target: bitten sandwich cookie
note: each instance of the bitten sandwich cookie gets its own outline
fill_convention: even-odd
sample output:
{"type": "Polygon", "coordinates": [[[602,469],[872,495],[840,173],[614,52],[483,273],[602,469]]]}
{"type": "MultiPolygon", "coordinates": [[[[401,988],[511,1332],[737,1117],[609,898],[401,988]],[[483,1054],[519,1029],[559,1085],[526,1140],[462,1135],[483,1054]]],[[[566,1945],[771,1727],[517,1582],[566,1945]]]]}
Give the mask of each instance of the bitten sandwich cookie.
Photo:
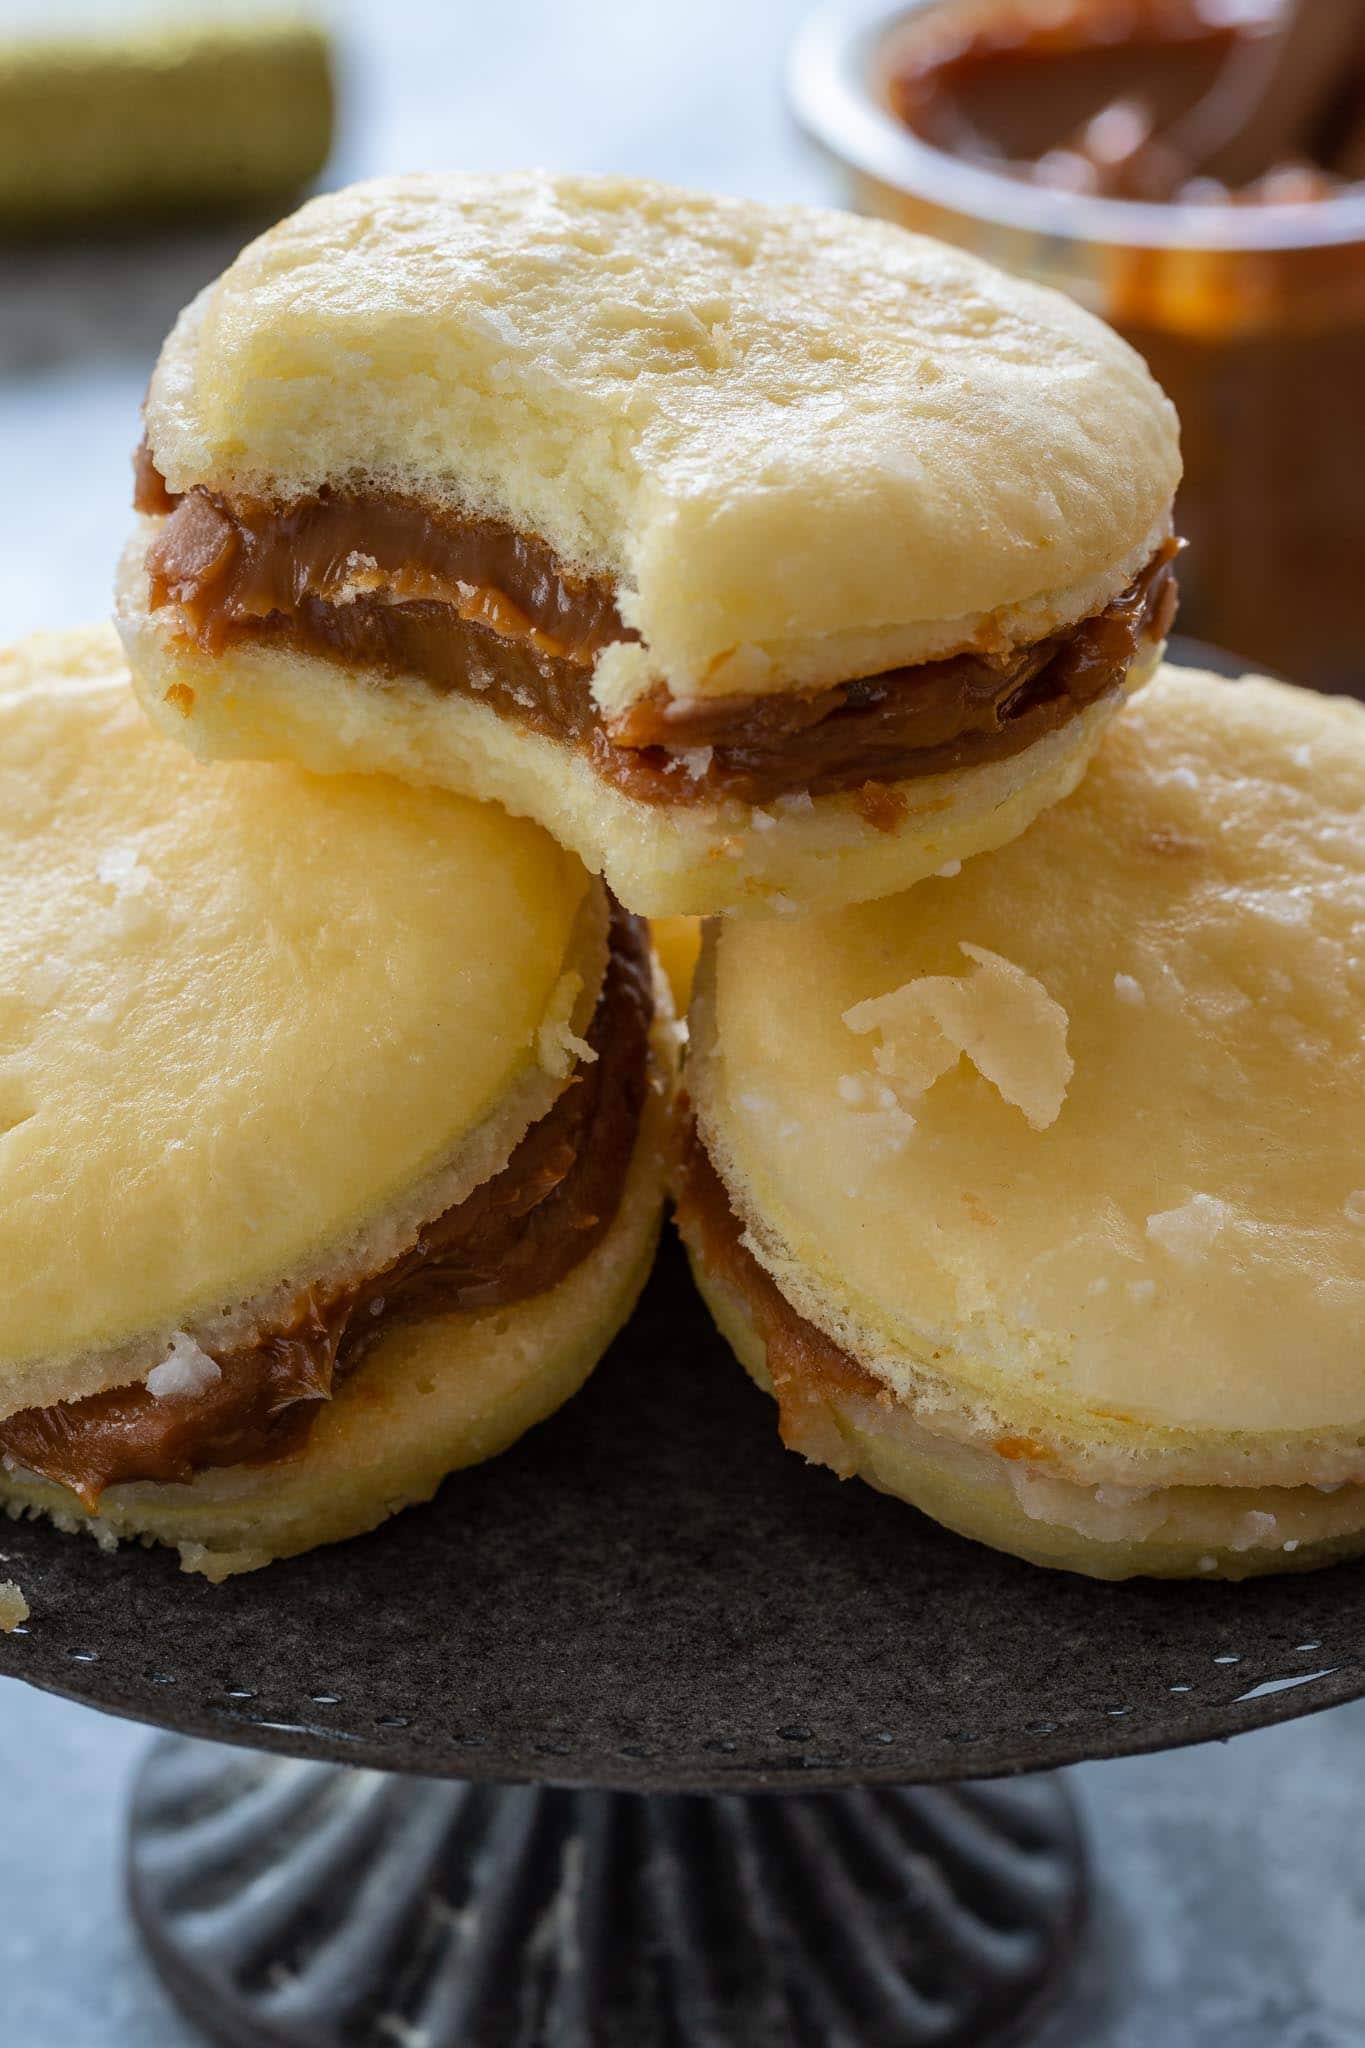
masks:
{"type": "Polygon", "coordinates": [[[253,244],[179,319],[151,382],[136,497],[143,517],[121,571],[120,616],[139,691],[152,716],[204,756],[286,757],[318,770],[376,770],[501,801],[575,849],[633,911],[684,914],[833,904],[887,893],[1012,837],[1074,786],[1114,707],[1154,668],[1174,604],[1170,515],[1179,469],[1175,415],[1133,350],[1070,302],[891,225],[837,213],[715,199],[631,181],[520,175],[386,179],[315,200],[253,244]]]}
{"type": "Polygon", "coordinates": [[[0,889],[0,1268],[6,1279],[0,1350],[0,1501],[111,1540],[133,1536],[177,1545],[186,1566],[216,1579],[359,1532],[432,1493],[447,1472],[498,1452],[576,1391],[631,1308],[650,1264],[662,1199],[660,1080],[651,1049],[652,975],[646,935],[571,854],[500,808],[379,778],[323,778],[271,763],[202,767],[145,724],[111,629],[38,637],[0,656],[0,889]]]}
{"type": "Polygon", "coordinates": [[[1017,840],[944,881],[838,915],[728,923],[709,932],[692,1019],[694,1120],[680,1216],[700,1284],[742,1363],[777,1398],[785,1441],[810,1457],[912,1502],[954,1529],[1026,1558],[1110,1579],[1133,1574],[1239,1576],[1316,1565],[1365,1548],[1365,1059],[1360,1022],[1365,986],[1365,708],[1261,680],[1233,684],[1169,668],[1113,723],[1080,790],[1017,840]]]}

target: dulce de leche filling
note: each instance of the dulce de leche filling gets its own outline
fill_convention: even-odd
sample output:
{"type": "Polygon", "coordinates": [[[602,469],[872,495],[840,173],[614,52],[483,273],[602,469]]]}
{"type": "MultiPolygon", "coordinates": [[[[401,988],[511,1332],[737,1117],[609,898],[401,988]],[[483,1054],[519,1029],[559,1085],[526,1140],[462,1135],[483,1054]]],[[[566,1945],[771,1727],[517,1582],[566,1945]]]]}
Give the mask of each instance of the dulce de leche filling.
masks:
{"type": "Polygon", "coordinates": [[[356,1368],[380,1336],[400,1321],[513,1304],[554,1286],[600,1243],[619,1206],[647,1088],[648,1029],[653,1006],[644,925],[613,906],[608,967],[587,1040],[597,1059],[581,1062],[549,1112],[525,1134],[502,1171],[422,1229],[414,1245],[379,1272],[330,1290],[314,1289],[299,1298],[289,1316],[236,1349],[212,1352],[220,1376],[201,1393],[157,1398],[141,1383],[69,1403],[22,1411],[0,1422],[0,1457],[70,1488],[93,1513],[105,1488],[126,1481],[185,1482],[206,1467],[264,1463],[298,1454],[336,1381],[356,1368]]]}
{"type": "Polygon", "coordinates": [[[743,1224],[684,1104],[676,1206],[678,1222],[685,1238],[698,1250],[708,1270],[743,1299],[751,1321],[765,1345],[766,1365],[778,1408],[781,1439],[789,1447],[847,1477],[855,1467],[830,1413],[828,1401],[841,1395],[885,1400],[887,1389],[854,1358],[795,1309],[745,1243],[743,1224]]]}
{"type": "MultiPolygon", "coordinates": [[[[908,19],[889,46],[886,91],[894,112],[926,141],[945,152],[1054,188],[1132,200],[1259,204],[1321,202],[1365,172],[1365,63],[1350,57],[1326,83],[1325,105],[1305,108],[1298,140],[1285,161],[1263,160],[1260,172],[1228,175],[1222,160],[1230,110],[1265,117],[1255,91],[1265,73],[1248,65],[1282,25],[1286,9],[1267,4],[1216,5],[1206,0],[1054,0],[1046,10],[1019,0],[980,0],[971,8],[938,8],[908,19]],[[1205,175],[1205,155],[1219,168],[1205,175]]],[[[1256,162],[1257,122],[1254,118],[1234,157],[1256,162]]]]}
{"type": "Polygon", "coordinates": [[[539,538],[387,492],[324,491],[289,505],[233,500],[200,488],[171,497],[144,446],[137,461],[137,507],[166,521],[146,554],[152,610],[175,608],[184,634],[209,655],[239,641],[275,645],[482,700],[502,717],[587,753],[599,773],[630,796],[656,804],[732,798],[759,804],[790,794],[860,790],[863,815],[890,830],[900,812],[883,785],[1017,753],[1121,685],[1141,643],[1164,638],[1175,610],[1174,542],[1165,542],[1127,589],[1102,611],[1059,634],[997,655],[965,653],[811,691],[680,703],[659,690],[616,719],[603,715],[592,692],[592,664],[605,646],[638,637],[620,619],[615,590],[569,571],[539,538]]]}

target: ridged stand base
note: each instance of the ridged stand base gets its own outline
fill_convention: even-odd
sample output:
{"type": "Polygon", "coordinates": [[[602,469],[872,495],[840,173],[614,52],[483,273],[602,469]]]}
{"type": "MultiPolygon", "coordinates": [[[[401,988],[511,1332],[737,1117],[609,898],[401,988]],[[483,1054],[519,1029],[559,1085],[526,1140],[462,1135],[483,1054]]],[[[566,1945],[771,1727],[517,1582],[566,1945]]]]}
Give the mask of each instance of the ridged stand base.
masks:
{"type": "Polygon", "coordinates": [[[438,1782],[282,1759],[169,1737],[155,1744],[136,1784],[128,1871],[134,1912],[159,1973],[181,2006],[213,2039],[232,2048],[921,2048],[979,2048],[1024,2038],[1065,1971],[1083,1911],[1082,1859],[1071,1807],[1055,1780],[811,1794],[664,1796],[438,1782]]]}

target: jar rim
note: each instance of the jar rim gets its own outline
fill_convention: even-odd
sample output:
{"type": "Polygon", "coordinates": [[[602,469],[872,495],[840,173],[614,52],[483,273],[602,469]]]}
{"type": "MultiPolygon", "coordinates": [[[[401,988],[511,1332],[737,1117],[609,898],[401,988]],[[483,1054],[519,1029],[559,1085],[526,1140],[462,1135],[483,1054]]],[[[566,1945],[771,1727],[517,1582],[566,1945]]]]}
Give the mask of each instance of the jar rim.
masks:
{"type": "Polygon", "coordinates": [[[786,76],[788,97],[800,125],[820,145],[852,169],[891,188],[1002,227],[1057,241],[1178,251],[1279,253],[1365,241],[1365,188],[1353,187],[1332,198],[1241,207],[1206,203],[1137,201],[1066,192],[1034,184],[949,155],[916,136],[880,100],[874,86],[878,61],[893,30],[943,0],[833,0],[805,21],[789,51],[786,76]]]}

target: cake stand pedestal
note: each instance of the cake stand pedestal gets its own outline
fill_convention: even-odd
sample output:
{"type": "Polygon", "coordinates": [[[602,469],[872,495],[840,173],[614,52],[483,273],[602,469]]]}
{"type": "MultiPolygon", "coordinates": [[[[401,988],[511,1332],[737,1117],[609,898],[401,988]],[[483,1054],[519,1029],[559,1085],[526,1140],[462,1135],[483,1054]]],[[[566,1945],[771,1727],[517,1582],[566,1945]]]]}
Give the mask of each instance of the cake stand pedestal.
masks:
{"type": "Polygon", "coordinates": [[[158,1552],[102,1553],[43,1524],[10,1524],[0,1535],[0,1561],[29,1597],[32,1620],[0,1643],[0,1672],[173,1732],[153,1747],[134,1792],[128,1847],[132,1904],[152,1958],[174,1996],[211,2038],[235,2048],[983,2048],[1026,2040],[1064,1979],[1084,1918],[1084,1862],[1066,1794],[1050,1767],[1226,1736],[1365,1694],[1360,1566],[1243,1585],[1106,1585],[1037,1570],[955,1538],[898,1504],[804,1466],[777,1444],[771,1409],[723,1351],[670,1246],[635,1319],[584,1394],[500,1461],[449,1481],[436,1502],[363,1539],[212,1588],[158,1552]]]}
{"type": "Polygon", "coordinates": [[[1005,1785],[775,1794],[654,1794],[432,1781],[226,1751],[171,1737],[156,1745],[137,1782],[129,1844],[133,1910],[159,1972],[186,2011],[229,2048],[504,2048],[513,2043],[653,2048],[674,2044],[931,2044],[944,2048],[1012,2039],[1049,1996],[1069,1957],[1083,1910],[1079,1845],[1068,1801],[1051,1777],[1005,1785]]]}

